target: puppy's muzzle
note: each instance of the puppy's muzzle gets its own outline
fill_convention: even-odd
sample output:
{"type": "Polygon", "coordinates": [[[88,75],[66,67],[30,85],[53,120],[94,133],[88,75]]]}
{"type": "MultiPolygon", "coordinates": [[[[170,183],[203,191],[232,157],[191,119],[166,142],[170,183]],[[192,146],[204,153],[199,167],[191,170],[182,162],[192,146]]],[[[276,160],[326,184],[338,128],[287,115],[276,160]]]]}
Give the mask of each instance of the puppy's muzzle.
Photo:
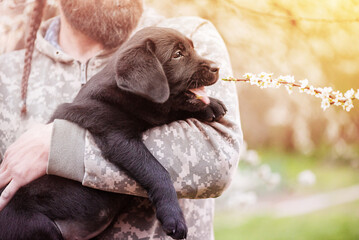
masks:
{"type": "Polygon", "coordinates": [[[200,64],[200,66],[204,72],[203,76],[208,76],[202,79],[201,80],[204,85],[207,86],[214,84],[218,79],[219,75],[219,66],[215,62],[209,61],[205,61],[200,64]]]}

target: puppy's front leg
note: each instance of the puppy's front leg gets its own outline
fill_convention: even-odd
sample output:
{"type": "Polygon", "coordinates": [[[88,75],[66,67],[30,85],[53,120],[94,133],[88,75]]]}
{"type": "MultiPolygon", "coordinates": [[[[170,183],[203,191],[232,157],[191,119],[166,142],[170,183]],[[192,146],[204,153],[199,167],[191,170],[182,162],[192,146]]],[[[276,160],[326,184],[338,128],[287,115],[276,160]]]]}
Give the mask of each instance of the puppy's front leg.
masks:
{"type": "Polygon", "coordinates": [[[104,137],[98,136],[94,136],[95,141],[102,151],[104,157],[121,168],[125,170],[148,192],[149,198],[156,208],[157,217],[161,223],[164,230],[168,235],[175,239],[185,239],[187,234],[187,229],[183,215],[178,203],[177,196],[168,172],[166,170],[155,158],[145,146],[139,137],[128,137],[130,134],[119,131],[117,132],[111,132],[104,137]]]}
{"type": "Polygon", "coordinates": [[[171,117],[173,121],[175,120],[191,118],[195,118],[201,121],[210,122],[217,121],[221,119],[226,113],[227,109],[223,102],[215,98],[210,98],[210,103],[206,105],[205,105],[201,102],[199,106],[194,107],[190,104],[186,105],[184,103],[182,109],[178,110],[179,109],[174,109],[171,113],[171,117]]]}
{"type": "Polygon", "coordinates": [[[194,113],[194,117],[198,119],[198,120],[209,121],[209,122],[213,121],[217,121],[219,120],[226,114],[227,110],[227,109],[223,102],[215,98],[211,98],[210,96],[210,102],[204,109],[194,113]]]}

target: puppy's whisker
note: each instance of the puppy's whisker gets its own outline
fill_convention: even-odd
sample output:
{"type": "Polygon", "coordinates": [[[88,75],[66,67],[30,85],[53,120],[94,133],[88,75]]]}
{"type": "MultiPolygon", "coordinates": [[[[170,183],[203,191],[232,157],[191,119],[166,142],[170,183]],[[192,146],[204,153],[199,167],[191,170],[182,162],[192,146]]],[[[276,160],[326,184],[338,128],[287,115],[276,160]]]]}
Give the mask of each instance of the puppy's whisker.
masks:
{"type": "Polygon", "coordinates": [[[191,78],[187,78],[189,79],[186,81],[186,89],[190,89],[190,88],[192,84],[191,78]]]}

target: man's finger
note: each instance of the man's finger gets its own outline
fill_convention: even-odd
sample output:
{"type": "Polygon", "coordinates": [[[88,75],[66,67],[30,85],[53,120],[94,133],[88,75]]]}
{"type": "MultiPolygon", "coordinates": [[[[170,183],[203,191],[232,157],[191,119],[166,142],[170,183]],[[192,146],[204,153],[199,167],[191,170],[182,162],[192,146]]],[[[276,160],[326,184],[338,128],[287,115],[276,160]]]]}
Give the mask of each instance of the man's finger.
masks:
{"type": "Polygon", "coordinates": [[[0,168],[0,189],[1,189],[7,185],[10,181],[11,180],[8,175],[6,170],[2,171],[0,168]]]}
{"type": "Polygon", "coordinates": [[[0,199],[0,212],[12,198],[19,188],[18,184],[13,180],[12,180],[4,190],[1,194],[0,199]]]}

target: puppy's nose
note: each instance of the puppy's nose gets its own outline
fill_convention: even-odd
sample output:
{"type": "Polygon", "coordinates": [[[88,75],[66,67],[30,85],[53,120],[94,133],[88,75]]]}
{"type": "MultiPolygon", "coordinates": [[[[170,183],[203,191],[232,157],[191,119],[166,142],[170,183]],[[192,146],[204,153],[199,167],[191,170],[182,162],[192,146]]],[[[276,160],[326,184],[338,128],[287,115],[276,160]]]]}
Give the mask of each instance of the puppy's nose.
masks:
{"type": "Polygon", "coordinates": [[[210,62],[209,69],[212,73],[217,73],[219,71],[219,67],[216,63],[212,62],[211,64],[210,62]]]}

